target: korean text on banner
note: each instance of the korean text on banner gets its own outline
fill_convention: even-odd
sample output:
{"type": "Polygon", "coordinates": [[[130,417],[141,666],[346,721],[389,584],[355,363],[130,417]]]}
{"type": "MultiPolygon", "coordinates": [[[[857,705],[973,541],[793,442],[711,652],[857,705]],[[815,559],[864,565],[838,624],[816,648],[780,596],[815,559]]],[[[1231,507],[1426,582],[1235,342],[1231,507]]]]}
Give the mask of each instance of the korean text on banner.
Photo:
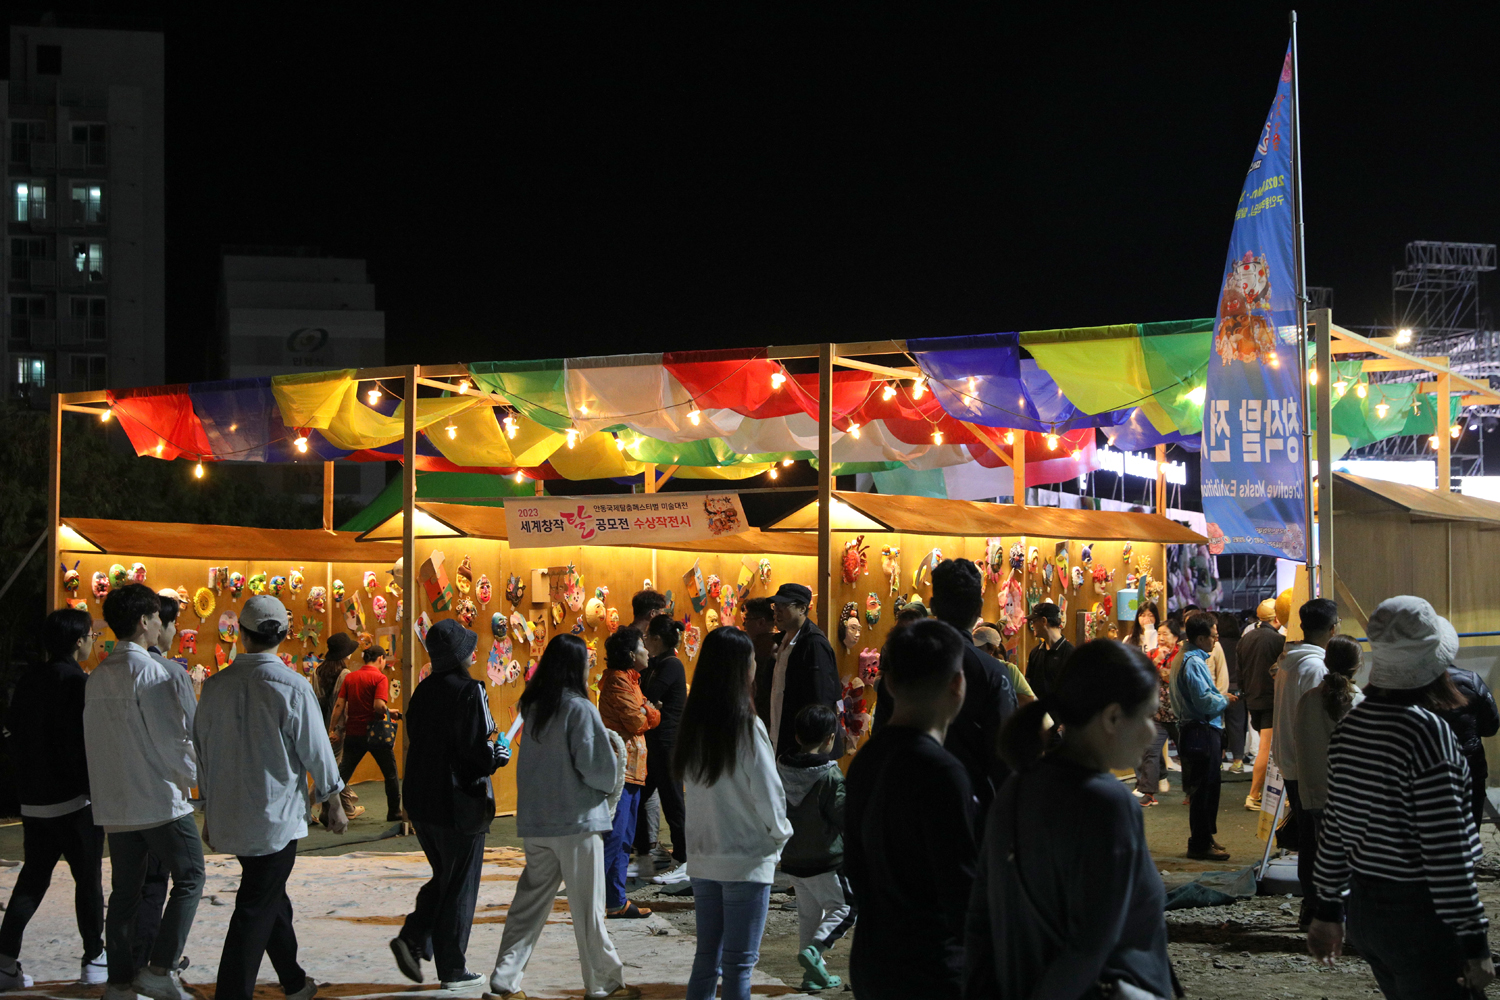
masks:
{"type": "Polygon", "coordinates": [[[737,534],[749,528],[737,493],[631,495],[627,496],[506,498],[505,507],[508,542],[514,548],[584,545],[650,545],[655,543],[693,541],[737,534]]]}
{"type": "Polygon", "coordinates": [[[1208,370],[1201,472],[1203,500],[1212,552],[1267,554],[1297,561],[1305,558],[1307,539],[1304,508],[1303,409],[1300,371],[1306,360],[1298,357],[1294,271],[1294,223],[1289,184],[1291,177],[1291,53],[1288,49],[1273,105],[1248,172],[1237,207],[1216,316],[1214,351],[1208,370]]]}

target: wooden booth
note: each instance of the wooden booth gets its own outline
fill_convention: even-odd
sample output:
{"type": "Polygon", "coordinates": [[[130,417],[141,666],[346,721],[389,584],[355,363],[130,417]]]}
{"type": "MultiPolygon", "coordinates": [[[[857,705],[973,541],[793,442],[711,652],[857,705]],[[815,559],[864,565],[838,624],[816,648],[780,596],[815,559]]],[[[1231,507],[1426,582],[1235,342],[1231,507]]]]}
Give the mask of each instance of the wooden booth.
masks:
{"type": "MultiPolygon", "coordinates": [[[[113,648],[114,636],[103,623],[101,593],[122,582],[143,582],[154,590],[170,587],[186,598],[179,615],[177,637],[163,655],[182,661],[193,674],[196,687],[232,660],[237,651],[238,613],[256,592],[278,595],[290,612],[291,633],[280,649],[302,674],[310,670],[309,653],[321,658],[333,632],[363,633],[393,653],[385,668],[393,683],[391,706],[400,707],[398,599],[393,568],[402,551],[399,543],[358,544],[353,533],[63,517],[59,534],[60,562],[53,572],[53,607],[71,603],[91,613],[99,636],[86,666],[91,669],[113,648]],[[363,628],[351,628],[346,609],[357,607],[363,612],[363,628]],[[335,599],[341,583],[344,600],[335,599]]],[[[353,777],[354,782],[381,777],[372,757],[365,759],[353,777]]]]}

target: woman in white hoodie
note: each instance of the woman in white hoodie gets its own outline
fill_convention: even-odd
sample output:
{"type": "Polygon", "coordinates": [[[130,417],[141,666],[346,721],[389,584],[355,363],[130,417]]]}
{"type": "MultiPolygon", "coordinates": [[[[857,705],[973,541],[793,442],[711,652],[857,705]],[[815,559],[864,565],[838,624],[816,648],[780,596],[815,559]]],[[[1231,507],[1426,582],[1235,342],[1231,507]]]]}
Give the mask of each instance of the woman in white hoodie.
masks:
{"type": "Polygon", "coordinates": [[[749,1000],[750,977],[758,958],[776,863],[793,830],[785,814],[785,796],[767,731],[754,709],[755,654],[753,642],[739,629],[726,626],[711,631],[705,639],[681,720],[674,761],[677,778],[685,782],[688,852],[687,870],[693,884],[698,944],[687,992],[687,1000],[711,1000],[723,973],[722,1000],[749,1000]]]}

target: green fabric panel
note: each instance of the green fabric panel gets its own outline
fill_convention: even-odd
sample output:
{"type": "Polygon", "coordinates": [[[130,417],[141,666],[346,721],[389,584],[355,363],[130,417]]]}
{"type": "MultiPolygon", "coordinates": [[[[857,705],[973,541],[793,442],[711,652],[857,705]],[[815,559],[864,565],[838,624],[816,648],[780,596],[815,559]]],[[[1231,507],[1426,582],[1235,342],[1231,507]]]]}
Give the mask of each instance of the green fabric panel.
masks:
{"type": "MultiPolygon", "coordinates": [[[[849,475],[863,473],[883,473],[903,469],[904,463],[892,461],[890,462],[859,462],[835,463],[833,469],[833,475],[849,475]]],[[[818,462],[811,458],[810,463],[814,469],[818,468],[818,462]]]]}
{"type": "Polygon", "coordinates": [[[894,471],[874,473],[873,478],[877,491],[882,494],[916,496],[947,499],[945,478],[941,469],[914,471],[903,468],[894,471]]]}
{"type": "Polygon", "coordinates": [[[1020,334],[1020,343],[1052,378],[1070,401],[1083,413],[1094,414],[1149,404],[1154,392],[1137,324],[1099,328],[1041,331],[1020,334]]]}
{"type": "MultiPolygon", "coordinates": [[[[635,461],[667,465],[684,465],[700,467],[718,467],[740,465],[750,461],[749,457],[733,452],[721,438],[710,438],[686,442],[668,442],[629,432],[624,439],[626,443],[625,453],[635,461]]],[[[762,462],[779,460],[781,455],[771,458],[760,458],[762,462]]]]}
{"type": "Polygon", "coordinates": [[[1155,394],[1154,400],[1178,432],[1189,434],[1202,432],[1203,404],[1188,398],[1188,394],[1206,383],[1207,368],[1212,352],[1213,319],[1140,324],[1141,342],[1148,376],[1155,394]]]}
{"type": "Polygon", "coordinates": [[[510,400],[518,411],[546,428],[561,431],[571,426],[565,392],[565,373],[563,359],[551,359],[539,361],[511,362],[475,362],[468,366],[478,388],[498,393],[510,400]]]}
{"type": "MultiPolygon", "coordinates": [[[[418,500],[442,497],[472,497],[471,505],[502,506],[503,500],[490,499],[496,497],[534,495],[534,483],[528,480],[522,484],[515,483],[513,477],[483,473],[437,472],[417,472],[417,496],[418,500]]],[[[362,532],[374,527],[402,509],[403,483],[399,475],[390,481],[383,491],[362,510],[337,530],[362,532]]]]}

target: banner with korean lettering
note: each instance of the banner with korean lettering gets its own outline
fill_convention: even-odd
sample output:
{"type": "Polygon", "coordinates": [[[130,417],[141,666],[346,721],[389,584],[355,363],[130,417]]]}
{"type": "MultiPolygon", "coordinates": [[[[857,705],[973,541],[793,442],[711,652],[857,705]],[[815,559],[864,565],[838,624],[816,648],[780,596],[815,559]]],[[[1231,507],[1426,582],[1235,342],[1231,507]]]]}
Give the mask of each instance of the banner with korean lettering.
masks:
{"type": "Polygon", "coordinates": [[[747,531],[748,525],[737,493],[663,493],[620,496],[505,498],[505,511],[508,541],[513,548],[583,545],[649,545],[660,542],[683,542],[727,536],[747,531]]]}
{"type": "Polygon", "coordinates": [[[1236,211],[1216,316],[1214,352],[1208,368],[1201,469],[1203,503],[1213,552],[1264,554],[1295,560],[1305,559],[1307,536],[1304,508],[1303,407],[1300,372],[1305,360],[1298,358],[1294,269],[1294,220],[1291,195],[1291,52],[1289,47],[1273,105],[1253,157],[1236,211]]]}

